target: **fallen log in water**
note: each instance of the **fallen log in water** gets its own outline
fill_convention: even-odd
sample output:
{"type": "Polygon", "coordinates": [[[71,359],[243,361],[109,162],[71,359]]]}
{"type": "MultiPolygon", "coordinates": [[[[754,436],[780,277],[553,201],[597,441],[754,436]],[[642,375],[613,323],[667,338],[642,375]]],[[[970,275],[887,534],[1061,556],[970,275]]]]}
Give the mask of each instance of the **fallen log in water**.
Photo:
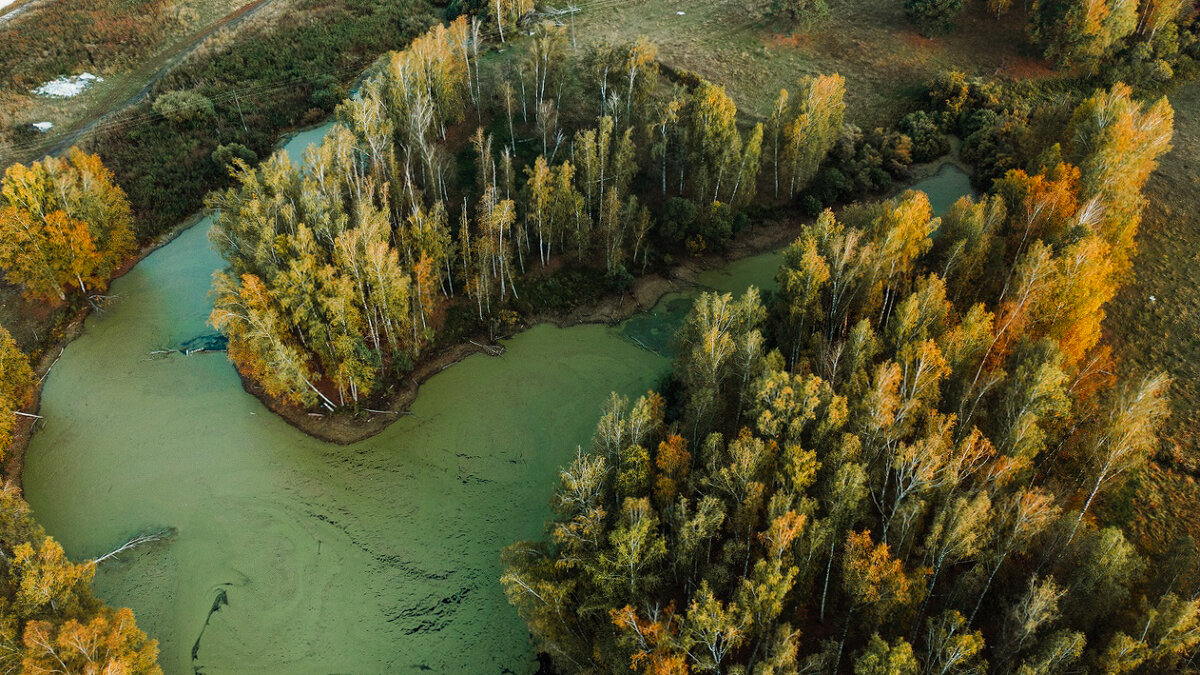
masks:
{"type": "Polygon", "coordinates": [[[97,565],[106,560],[143,545],[165,540],[169,538],[175,534],[177,530],[173,527],[164,527],[141,533],[132,538],[114,550],[95,559],[92,562],[97,565]]]}
{"type": "Polygon", "coordinates": [[[483,345],[473,340],[469,340],[470,344],[474,345],[482,350],[486,353],[492,356],[501,356],[504,352],[504,347],[499,345],[483,345]]]}

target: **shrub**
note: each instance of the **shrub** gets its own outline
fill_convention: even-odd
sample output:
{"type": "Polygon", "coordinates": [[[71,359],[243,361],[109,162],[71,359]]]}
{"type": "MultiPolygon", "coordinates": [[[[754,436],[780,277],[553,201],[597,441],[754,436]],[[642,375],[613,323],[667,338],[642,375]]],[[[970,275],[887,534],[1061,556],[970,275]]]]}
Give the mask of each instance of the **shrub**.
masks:
{"type": "Polygon", "coordinates": [[[218,146],[212,153],[212,159],[219,166],[223,168],[228,167],[233,163],[234,159],[240,159],[249,164],[254,164],[257,160],[257,155],[254,151],[239,143],[230,143],[218,146]]]}
{"type": "Polygon", "coordinates": [[[790,23],[805,26],[811,25],[829,15],[829,7],[825,0],[772,0],[771,12],[774,17],[790,23]]]}
{"type": "Polygon", "coordinates": [[[962,158],[973,166],[972,180],[978,185],[986,187],[994,180],[1002,176],[1009,170],[1024,167],[1028,153],[1025,148],[1030,144],[1030,130],[1024,118],[1018,115],[1009,114],[1005,115],[981,115],[978,121],[983,124],[963,141],[962,158]]]}
{"type": "Polygon", "coordinates": [[[152,109],[172,122],[178,124],[183,124],[195,121],[203,121],[211,119],[215,116],[215,109],[211,100],[196,91],[188,90],[166,92],[158,96],[152,104],[152,109]]]}
{"type": "Polygon", "coordinates": [[[802,197],[801,205],[807,209],[816,204],[828,206],[867,195],[885,192],[891,188],[896,178],[906,177],[912,161],[912,141],[908,136],[893,130],[889,131],[877,129],[867,135],[853,125],[846,125],[841,137],[835,145],[824,165],[802,197]],[[810,203],[804,199],[810,196],[816,201],[810,203]]]}
{"type": "Polygon", "coordinates": [[[733,235],[735,218],[734,213],[730,205],[719,202],[712,202],[698,232],[703,238],[710,249],[724,250],[733,235]]]}
{"type": "Polygon", "coordinates": [[[916,162],[927,162],[947,154],[950,148],[948,140],[939,127],[938,120],[933,116],[923,111],[916,111],[903,118],[899,124],[899,130],[911,139],[912,147],[912,159],[916,162]]]}
{"type": "Polygon", "coordinates": [[[915,24],[924,35],[935,35],[948,33],[954,27],[954,20],[963,8],[963,0],[905,0],[904,9],[910,20],[915,24]]]}
{"type": "Polygon", "coordinates": [[[680,245],[690,236],[695,233],[697,217],[697,208],[691,201],[680,197],[675,197],[668,200],[665,205],[658,232],[664,243],[676,246],[680,245]]]}
{"type": "Polygon", "coordinates": [[[606,274],[605,282],[610,291],[615,292],[622,292],[630,288],[634,280],[633,275],[628,271],[624,265],[618,265],[606,274]]]}

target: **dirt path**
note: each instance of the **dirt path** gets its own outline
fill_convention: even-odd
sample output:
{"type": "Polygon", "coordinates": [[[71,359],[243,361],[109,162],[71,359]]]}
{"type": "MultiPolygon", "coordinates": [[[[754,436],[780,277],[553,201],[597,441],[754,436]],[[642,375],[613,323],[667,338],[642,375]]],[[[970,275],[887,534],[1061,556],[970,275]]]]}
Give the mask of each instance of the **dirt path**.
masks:
{"type": "MultiPolygon", "coordinates": [[[[60,154],[122,111],[142,101],[165,75],[220,30],[234,26],[257,13],[273,0],[253,0],[214,23],[175,41],[172,45],[131,72],[118,77],[125,84],[116,86],[91,106],[92,110],[88,115],[72,123],[62,135],[42,146],[32,156],[40,156],[46,154],[60,154]],[[131,88],[141,86],[135,92],[131,88]]],[[[0,23],[24,10],[48,0],[33,0],[0,19],[0,23]]]]}

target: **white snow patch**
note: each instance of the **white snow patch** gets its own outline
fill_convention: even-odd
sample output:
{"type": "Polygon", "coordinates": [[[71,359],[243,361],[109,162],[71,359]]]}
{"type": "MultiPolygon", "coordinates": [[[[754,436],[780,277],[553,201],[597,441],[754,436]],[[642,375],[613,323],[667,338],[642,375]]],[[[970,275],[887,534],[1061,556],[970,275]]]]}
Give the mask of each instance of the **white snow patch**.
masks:
{"type": "Polygon", "coordinates": [[[677,11],[677,15],[682,16],[683,16],[687,13],[684,11],[677,11]]]}
{"type": "MultiPolygon", "coordinates": [[[[50,130],[54,125],[53,123],[48,121],[33,123],[32,127],[39,131],[44,133],[50,130]]],[[[0,0],[1,3],[4,0],[0,0]]]]}
{"type": "Polygon", "coordinates": [[[11,4],[17,0],[0,0],[0,9],[1,9],[11,4]]]}
{"type": "Polygon", "coordinates": [[[64,76],[52,81],[48,82],[33,90],[34,94],[55,98],[70,98],[78,95],[88,88],[92,83],[105,81],[100,77],[86,72],[76,76],[64,76]]]}

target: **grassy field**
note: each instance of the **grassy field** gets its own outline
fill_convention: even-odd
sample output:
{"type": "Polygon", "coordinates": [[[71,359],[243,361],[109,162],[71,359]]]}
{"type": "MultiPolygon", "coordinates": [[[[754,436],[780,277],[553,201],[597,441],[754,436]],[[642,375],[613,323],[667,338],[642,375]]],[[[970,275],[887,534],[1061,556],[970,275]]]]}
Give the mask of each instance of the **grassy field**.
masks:
{"type": "Polygon", "coordinates": [[[0,79],[0,159],[28,160],[97,116],[115,109],[143,89],[180,52],[187,49],[246,5],[255,4],[249,0],[87,0],[76,3],[59,0],[45,0],[0,25],[0,61],[8,69],[0,79]],[[64,100],[33,95],[32,88],[62,75],[74,75],[87,71],[105,78],[81,94],[64,100]],[[32,131],[29,125],[35,122],[53,122],[54,129],[45,135],[32,131]]]}
{"type": "Polygon", "coordinates": [[[619,0],[599,0],[586,4],[574,27],[579,43],[631,40],[643,34],[659,46],[661,61],[673,67],[693,71],[725,86],[742,111],[765,118],[781,87],[794,91],[798,80],[806,75],[837,72],[847,79],[848,120],[866,128],[892,123],[915,106],[931,77],[943,70],[956,67],[971,74],[1028,78],[1052,74],[1042,62],[1027,57],[1023,51],[1023,28],[1020,17],[1010,16],[999,23],[986,13],[982,3],[971,2],[961,18],[958,29],[948,36],[931,39],[922,37],[904,16],[901,1],[857,0],[831,3],[832,16],[808,31],[795,32],[764,16],[768,3],[749,4],[732,0],[619,0]]]}
{"type": "Polygon", "coordinates": [[[1134,497],[1139,528],[1149,544],[1160,547],[1169,544],[1183,524],[1194,538],[1200,540],[1200,520],[1194,517],[1200,494],[1195,477],[1200,471],[1200,213],[1200,174],[1200,82],[1173,90],[1168,97],[1175,111],[1174,150],[1164,158],[1148,189],[1149,206],[1139,234],[1139,249],[1134,265],[1135,274],[1110,307],[1106,328],[1124,372],[1138,373],[1162,368],[1173,376],[1172,413],[1158,461],[1148,469],[1134,497]]]}

